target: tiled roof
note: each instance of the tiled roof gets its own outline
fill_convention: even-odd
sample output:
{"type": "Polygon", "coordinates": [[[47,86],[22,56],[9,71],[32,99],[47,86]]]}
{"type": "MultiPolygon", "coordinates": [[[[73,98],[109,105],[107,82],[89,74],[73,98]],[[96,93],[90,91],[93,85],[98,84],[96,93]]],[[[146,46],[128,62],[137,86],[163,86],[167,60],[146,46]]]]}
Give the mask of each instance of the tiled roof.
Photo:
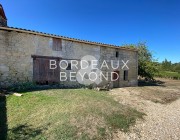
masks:
{"type": "Polygon", "coordinates": [[[116,48],[119,49],[133,51],[137,51],[137,49],[123,47],[115,45],[102,43],[98,42],[88,41],[89,40],[84,40],[73,38],[63,36],[51,34],[40,32],[37,31],[24,29],[20,28],[8,27],[0,27],[1,30],[7,30],[20,32],[25,33],[34,34],[48,37],[59,38],[66,40],[77,42],[88,44],[93,45],[108,47],[116,48]]]}

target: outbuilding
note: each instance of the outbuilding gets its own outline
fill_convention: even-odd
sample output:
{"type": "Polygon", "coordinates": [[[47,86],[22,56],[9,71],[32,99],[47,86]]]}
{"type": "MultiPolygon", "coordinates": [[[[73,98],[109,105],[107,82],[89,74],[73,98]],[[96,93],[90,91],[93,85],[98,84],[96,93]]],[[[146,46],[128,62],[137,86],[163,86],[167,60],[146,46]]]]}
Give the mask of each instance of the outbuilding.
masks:
{"type": "MultiPolygon", "coordinates": [[[[137,50],[113,45],[72,38],[56,35],[39,32],[30,30],[23,29],[10,27],[7,26],[7,19],[1,4],[0,7],[0,87],[7,87],[13,84],[20,83],[30,82],[34,82],[38,84],[51,84],[55,83],[62,84],[70,86],[75,86],[81,84],[88,85],[87,81],[81,82],[80,83],[77,77],[77,73],[83,70],[79,67],[80,63],[77,66],[78,68],[71,66],[75,63],[87,59],[88,62],[94,58],[96,62],[96,71],[90,67],[86,70],[88,74],[90,71],[98,73],[101,72],[105,74],[102,80],[97,82],[95,81],[89,83],[95,86],[104,86],[109,83],[112,87],[137,86],[138,66],[138,57],[137,50]],[[62,61],[64,61],[64,68],[58,66],[56,69],[50,68],[50,66],[55,65],[54,62],[58,64],[62,61]],[[66,73],[67,79],[63,81],[59,79],[61,79],[63,72],[66,73]],[[111,78],[105,76],[109,73],[113,73],[111,78]],[[72,72],[74,75],[74,79],[70,81],[72,72]],[[112,62],[114,66],[112,68],[112,62]],[[102,67],[103,62],[104,66],[102,67]]],[[[90,65],[95,62],[94,61],[88,64],[90,65]]]]}

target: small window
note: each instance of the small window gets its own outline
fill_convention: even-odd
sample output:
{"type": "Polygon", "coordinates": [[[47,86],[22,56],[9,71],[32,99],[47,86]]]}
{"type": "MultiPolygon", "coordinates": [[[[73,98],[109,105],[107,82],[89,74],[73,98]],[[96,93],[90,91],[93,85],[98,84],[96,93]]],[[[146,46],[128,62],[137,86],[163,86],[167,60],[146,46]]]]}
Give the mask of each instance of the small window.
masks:
{"type": "Polygon", "coordinates": [[[128,79],[128,70],[125,70],[124,73],[124,81],[127,81],[128,79]]]}
{"type": "Polygon", "coordinates": [[[119,57],[119,53],[120,52],[116,51],[116,57],[119,57]]]}
{"type": "Polygon", "coordinates": [[[53,38],[53,43],[52,50],[57,51],[61,51],[62,49],[62,40],[57,38],[53,38]]]}
{"type": "Polygon", "coordinates": [[[68,63],[68,65],[66,69],[67,70],[71,70],[71,63],[68,63]]]}

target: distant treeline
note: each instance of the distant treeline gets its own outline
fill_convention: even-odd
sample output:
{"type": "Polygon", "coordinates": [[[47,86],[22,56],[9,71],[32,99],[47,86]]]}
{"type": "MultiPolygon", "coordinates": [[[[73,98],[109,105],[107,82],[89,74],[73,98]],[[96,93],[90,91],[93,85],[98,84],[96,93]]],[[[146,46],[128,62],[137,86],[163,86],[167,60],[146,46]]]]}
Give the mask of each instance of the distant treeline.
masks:
{"type": "Polygon", "coordinates": [[[168,78],[175,79],[180,79],[180,62],[178,63],[172,63],[172,62],[167,60],[166,58],[162,63],[158,63],[156,64],[157,66],[158,72],[156,73],[155,74],[156,77],[168,78]]]}
{"type": "Polygon", "coordinates": [[[138,52],[138,73],[139,77],[144,78],[147,80],[155,80],[154,77],[170,78],[175,79],[180,79],[180,62],[178,63],[171,63],[173,62],[169,61],[166,59],[161,63],[160,63],[156,61],[158,60],[154,59],[152,51],[149,50],[147,44],[143,42],[139,42],[141,43],[133,44],[127,44],[123,45],[123,47],[130,48],[135,48],[138,52]]]}

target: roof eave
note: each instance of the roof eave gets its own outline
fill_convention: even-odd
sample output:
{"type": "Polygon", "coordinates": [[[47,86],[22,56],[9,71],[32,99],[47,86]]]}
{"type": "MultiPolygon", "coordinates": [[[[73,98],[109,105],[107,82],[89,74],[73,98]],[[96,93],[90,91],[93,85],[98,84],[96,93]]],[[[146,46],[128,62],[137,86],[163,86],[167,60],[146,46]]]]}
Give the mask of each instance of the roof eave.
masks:
{"type": "Polygon", "coordinates": [[[131,51],[136,51],[134,52],[138,51],[137,49],[133,48],[127,48],[114,45],[109,44],[105,44],[97,42],[87,41],[88,40],[83,40],[72,38],[67,37],[63,36],[53,35],[55,34],[49,34],[41,32],[29,30],[19,28],[9,27],[0,27],[1,30],[15,31],[19,32],[32,34],[39,35],[47,37],[59,38],[62,39],[76,42],[83,43],[87,44],[100,46],[113,48],[118,49],[126,50],[131,51]]]}

